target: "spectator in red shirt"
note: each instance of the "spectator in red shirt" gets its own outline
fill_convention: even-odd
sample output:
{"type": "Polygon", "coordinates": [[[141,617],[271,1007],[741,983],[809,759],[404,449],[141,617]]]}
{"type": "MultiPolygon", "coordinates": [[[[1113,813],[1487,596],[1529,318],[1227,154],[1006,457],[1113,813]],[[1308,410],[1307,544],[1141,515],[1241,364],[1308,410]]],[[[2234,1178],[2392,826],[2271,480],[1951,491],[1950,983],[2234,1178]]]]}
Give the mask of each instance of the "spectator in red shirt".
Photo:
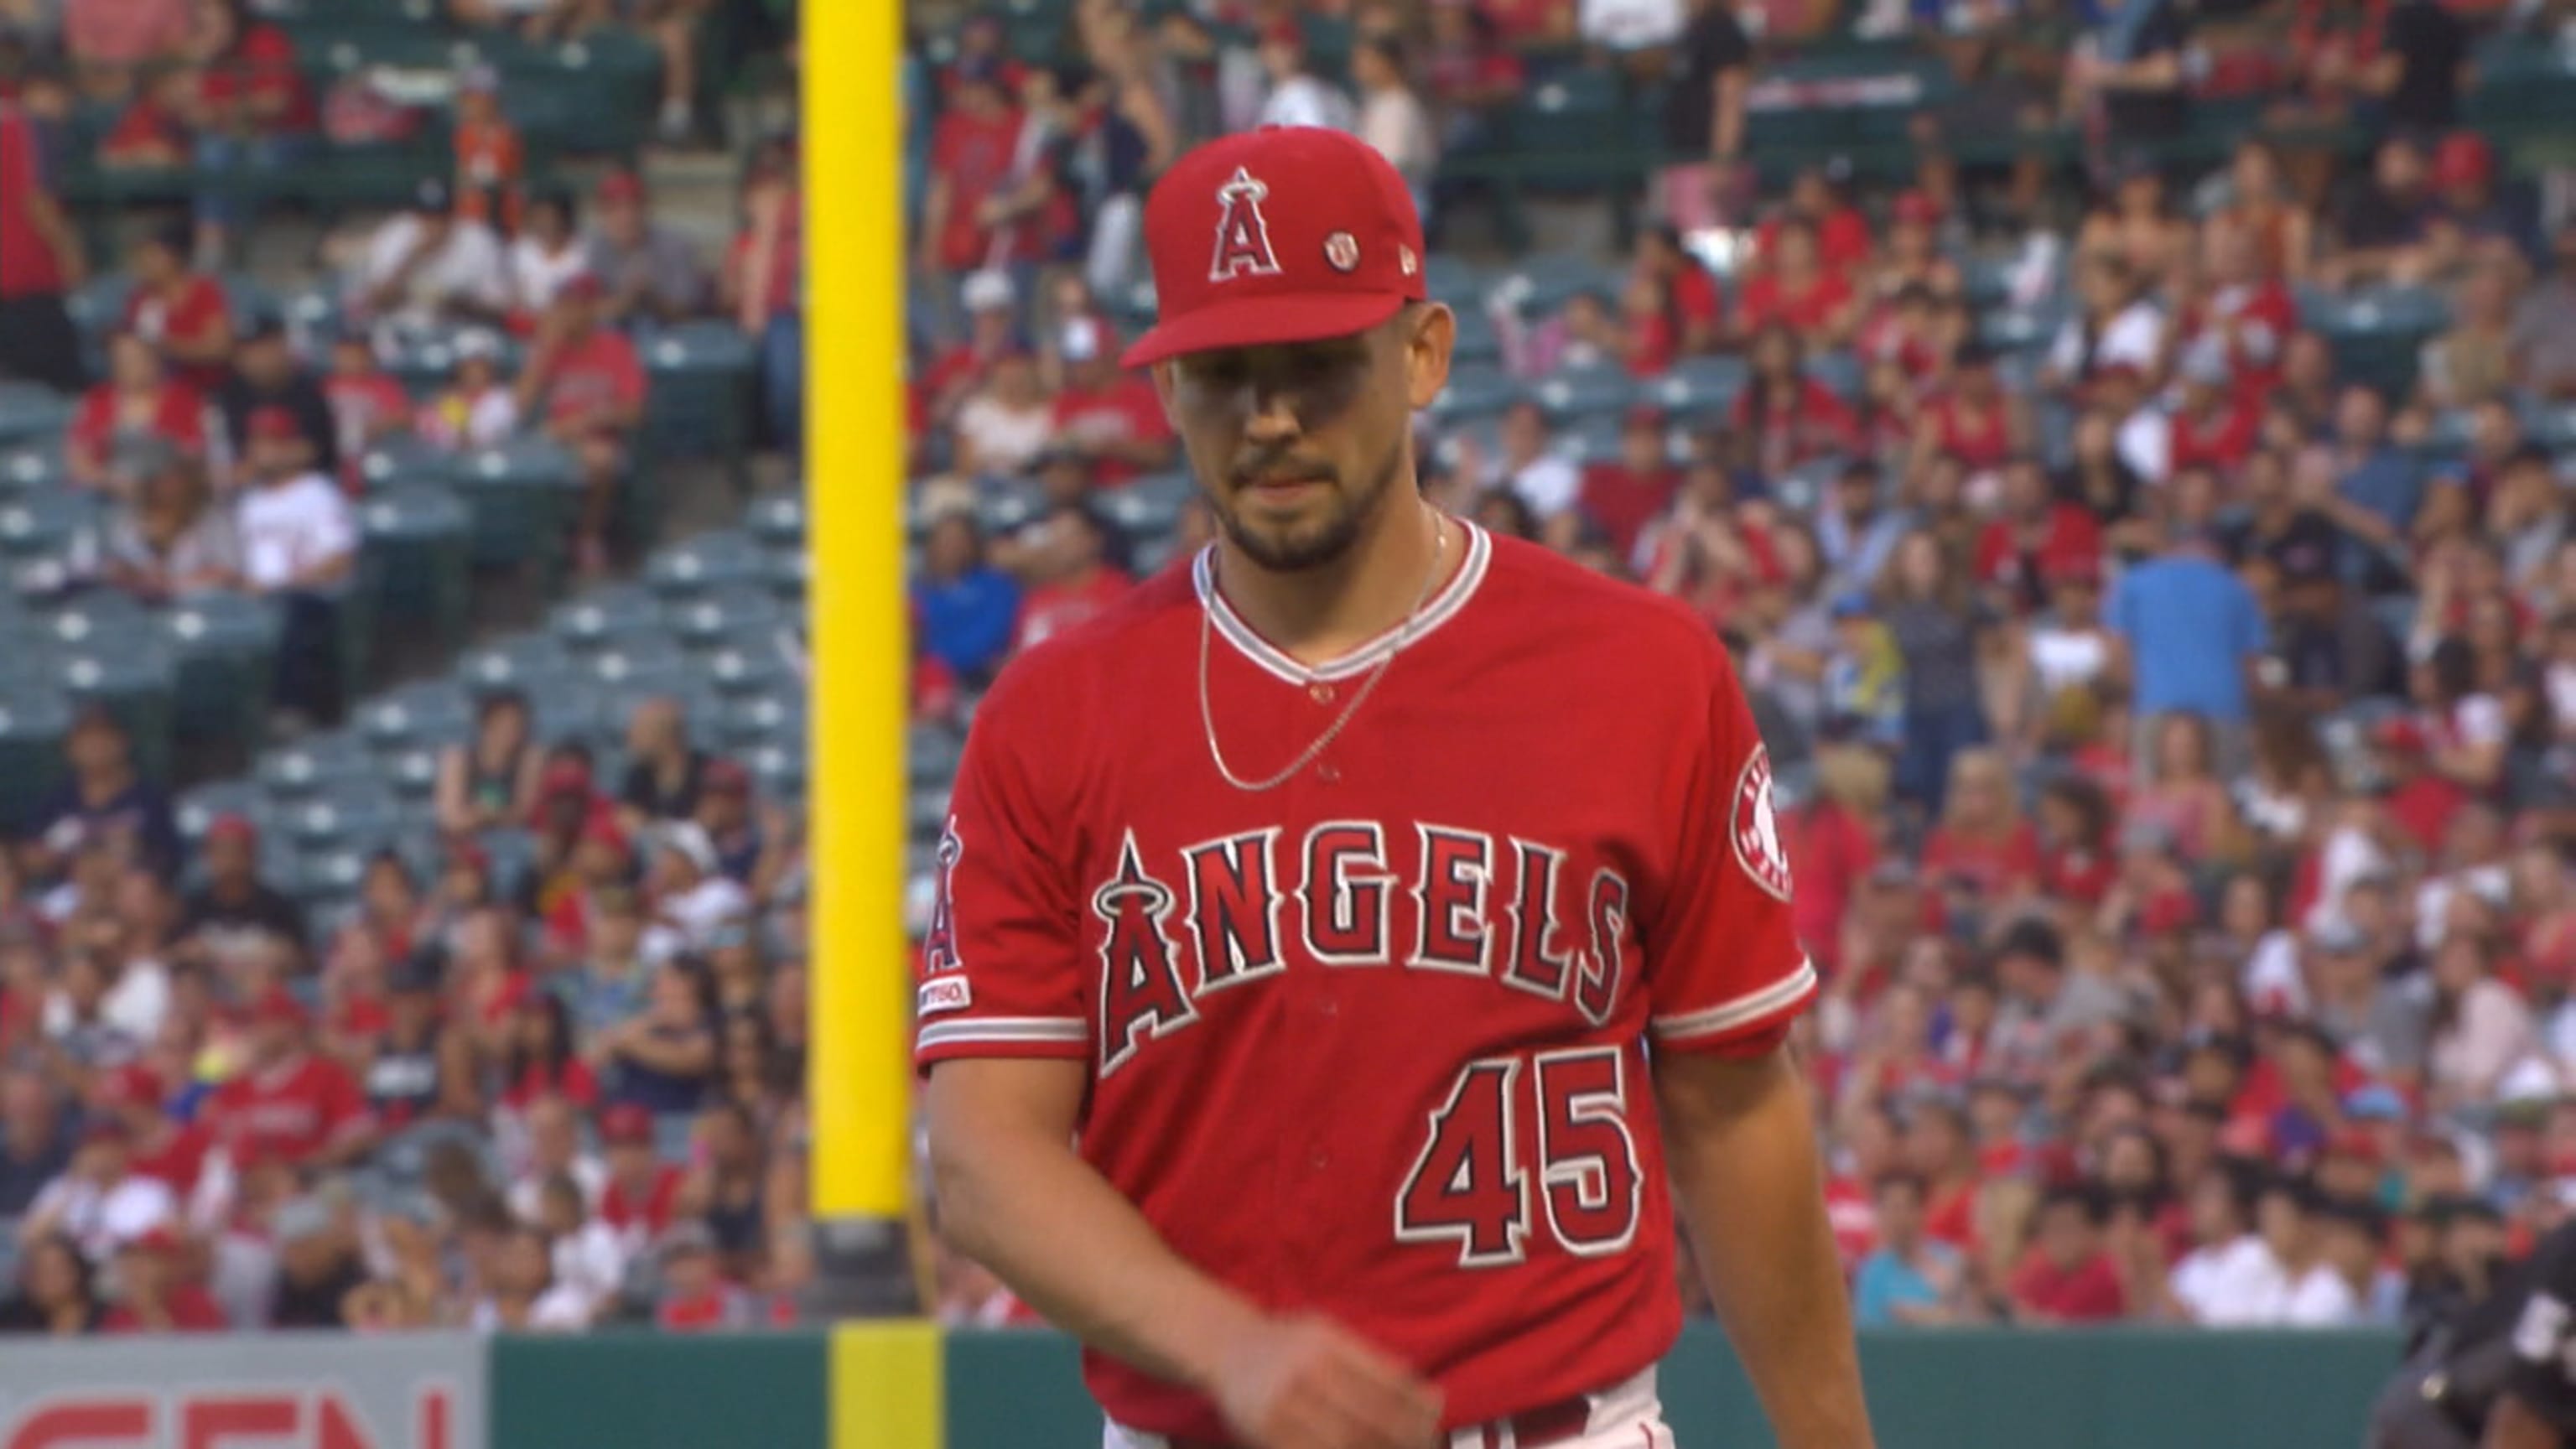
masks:
{"type": "Polygon", "coordinates": [[[192,71],[174,66],[148,75],[135,98],[123,108],[112,128],[97,143],[96,158],[102,169],[167,171],[185,168],[192,151],[191,129],[196,101],[196,81],[192,71]]]}
{"type": "Polygon", "coordinates": [[[206,399],[193,386],[166,378],[158,351],[132,331],[118,331],[107,342],[108,380],[92,388],[83,398],[64,441],[65,472],[73,483],[92,488],[110,487],[116,454],[151,439],[187,455],[202,455],[206,445],[206,399]]]}
{"type": "Polygon", "coordinates": [[[599,325],[597,313],[604,292],[597,279],[585,273],[565,282],[546,321],[545,333],[518,384],[520,415],[542,419],[544,432],[574,452],[583,481],[583,504],[575,538],[576,557],[584,573],[595,575],[607,568],[607,532],[617,489],[629,466],[632,437],[641,421],[647,390],[646,375],[633,344],[623,334],[599,325]]]}
{"type": "Polygon", "coordinates": [[[136,1061],[105,1073],[98,1090],[97,1105],[126,1129],[131,1172],[164,1182],[178,1201],[185,1203],[195,1191],[213,1140],[203,1123],[182,1122],[165,1108],[166,1089],[158,1073],[136,1061]]]}
{"type": "Polygon", "coordinates": [[[2027,614],[2049,603],[2049,585],[2059,580],[2092,578],[2096,582],[2104,545],[2100,526],[2089,510],[2057,497],[2047,471],[2035,457],[2019,456],[2003,465],[2002,502],[1998,513],[1983,526],[1977,541],[1976,570],[1978,579],[2011,614],[2027,614]]]}
{"type": "Polygon", "coordinates": [[[2069,1186],[2050,1191],[2039,1207],[2033,1245],[2014,1273],[2009,1291],[2017,1320],[2042,1324],[2107,1322],[2124,1316],[2128,1302],[2121,1273],[2103,1243],[2104,1210],[2096,1190],[2088,1186],[2069,1186]]]}
{"type": "Polygon", "coordinates": [[[1661,284],[1660,296],[1672,351],[1684,356],[1715,352],[1723,336],[1724,304],[1716,281],[1698,259],[1684,248],[1679,232],[1668,224],[1657,224],[1644,231],[1631,276],[1652,279],[1661,284]]]}
{"type": "Polygon", "coordinates": [[[365,453],[390,436],[407,430],[414,409],[402,385],[379,367],[372,341],[364,332],[352,330],[339,337],[333,345],[331,370],[322,383],[333,421],[343,485],[353,493],[364,491],[362,465],[365,453]]]}
{"type": "Polygon", "coordinates": [[[2029,822],[2020,811],[2011,772],[2003,756],[1990,748],[1974,747],[1958,751],[1951,759],[1942,817],[1926,839],[1921,854],[1922,870],[1952,894],[1992,910],[2026,891],[2038,872],[2036,842],[2029,822]]]}
{"type": "Polygon", "coordinates": [[[1115,339],[1106,324],[1095,318],[1081,318],[1067,325],[1059,349],[1067,373],[1055,401],[1056,445],[1092,459],[1094,481],[1110,488],[1171,465],[1177,443],[1152,385],[1141,373],[1122,370],[1117,362],[1115,339]]]}
{"type": "Polygon", "coordinates": [[[2260,441],[2262,416],[2259,408],[2234,387],[2234,374],[2222,349],[2211,339],[2187,348],[2176,371],[2181,384],[2179,404],[2170,415],[2168,431],[2168,467],[2174,475],[2196,467],[2230,473],[2242,466],[2260,441]]]}
{"type": "Polygon", "coordinates": [[[1743,287],[1737,320],[1740,330],[1749,336],[1773,325],[1784,325],[1802,337],[1829,348],[1847,342],[1858,322],[1857,299],[1847,278],[1823,257],[1814,224],[1793,215],[1779,220],[1775,246],[1765,249],[1762,266],[1743,287]]]}
{"type": "Polygon", "coordinates": [[[618,1103],[600,1114],[599,1131],[606,1167],[606,1179],[599,1196],[598,1214],[631,1254],[652,1245],[671,1226],[685,1177],[680,1168],[657,1157],[653,1114],[634,1103],[618,1103]]]}
{"type": "Polygon", "coordinates": [[[194,156],[199,186],[194,205],[199,256],[224,256],[230,233],[244,217],[243,198],[249,187],[293,164],[304,152],[317,126],[317,110],[301,71],[295,45],[282,28],[253,18],[246,0],[198,0],[189,50],[199,69],[194,156]]]}
{"type": "Polygon", "coordinates": [[[1014,652],[1024,651],[1097,616],[1134,586],[1129,575],[1105,560],[1110,540],[1109,526],[1097,515],[1081,505],[1062,505],[1050,515],[1048,545],[1035,561],[1040,579],[1025,593],[1015,635],[1014,652]]]}
{"type": "Polygon", "coordinates": [[[1017,348],[1017,300],[1013,283],[1006,271],[983,269],[966,278],[959,292],[968,316],[967,340],[937,355],[918,381],[932,419],[943,425],[951,422],[968,399],[987,383],[997,362],[1017,348]]]}
{"type": "Polygon", "coordinates": [[[1751,377],[1730,406],[1729,425],[1740,438],[1756,471],[1774,479],[1818,458],[1861,451],[1858,422],[1845,402],[1804,372],[1804,348],[1797,330],[1777,320],[1759,327],[1748,346],[1751,377]]]}
{"type": "Polygon", "coordinates": [[[85,265],[79,237],[53,193],[30,116],[15,100],[0,96],[0,380],[21,376],[66,393],[77,391],[83,382],[78,338],[64,305],[64,294],[85,279],[85,265]]]}
{"type": "Polygon", "coordinates": [[[230,1327],[224,1314],[203,1285],[187,1276],[188,1245],[167,1226],[148,1231],[124,1244],[115,1261],[119,1298],[100,1323],[100,1332],[110,1335],[221,1332],[230,1327]]]}
{"type": "Polygon", "coordinates": [[[211,1129],[236,1162],[266,1152],[299,1166],[343,1166],[362,1159],[374,1143],[375,1125],[359,1085],[343,1065],[310,1049],[310,1022],[305,1008],[282,987],[270,987],[250,1008],[249,1057],[242,1070],[216,1090],[206,1109],[211,1129]]]}
{"type": "Polygon", "coordinates": [[[1576,510],[1557,518],[1578,519],[1603,538],[1619,560],[1632,557],[1640,532],[1671,505],[1678,480],[1666,435],[1666,417],[1659,408],[1643,405],[1630,409],[1622,431],[1619,459],[1587,466],[1582,476],[1576,510]]]}
{"type": "Polygon", "coordinates": [[[2026,450],[2032,435],[2028,415],[2002,385],[1991,349],[1971,341],[1953,354],[1949,386],[1926,403],[1920,411],[1914,443],[1915,466],[1919,469],[1941,454],[1956,458],[1971,475],[2001,469],[2011,457],[2026,450]]]}
{"type": "Polygon", "coordinates": [[[136,244],[129,263],[135,286],[126,299],[122,327],[159,349],[173,376],[203,391],[221,387],[228,373],[235,341],[228,301],[218,280],[188,267],[189,239],[185,229],[174,225],[151,232],[136,244]]]}
{"type": "Polygon", "coordinates": [[[1792,180],[1784,214],[1764,222],[1757,232],[1757,252],[1768,258],[1788,225],[1801,220],[1812,229],[1823,268],[1847,278],[1869,261],[1874,243],[1866,218],[1839,193],[1834,180],[1824,168],[1810,166],[1801,169],[1792,180]]]}
{"type": "Polygon", "coordinates": [[[1014,178],[1014,156],[1021,120],[1011,105],[997,64],[981,59],[962,62],[951,74],[951,102],[933,132],[930,159],[931,175],[918,234],[920,268],[929,275],[961,275],[1009,258],[996,256],[992,221],[1014,178]]]}
{"type": "Polygon", "coordinates": [[[116,99],[128,94],[139,72],[147,66],[181,59],[191,37],[191,0],[67,0],[62,9],[62,43],[78,70],[83,91],[95,99],[116,99]]]}

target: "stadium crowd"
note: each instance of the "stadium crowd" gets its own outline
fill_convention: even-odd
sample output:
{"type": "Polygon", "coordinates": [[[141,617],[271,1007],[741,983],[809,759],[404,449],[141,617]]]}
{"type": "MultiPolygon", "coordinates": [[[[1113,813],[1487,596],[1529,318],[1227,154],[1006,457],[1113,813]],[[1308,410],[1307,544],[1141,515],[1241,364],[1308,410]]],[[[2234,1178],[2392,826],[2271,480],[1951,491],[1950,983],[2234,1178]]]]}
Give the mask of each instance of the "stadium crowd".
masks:
{"type": "MultiPolygon", "coordinates": [[[[1448,508],[1689,600],[1734,646],[1776,755],[1807,943],[1830,986],[1801,1036],[1832,1145],[1831,1201],[1865,1322],[2387,1323],[2443,1313],[2576,1198],[2576,564],[2564,406],[2576,397],[2576,234],[2461,110],[2465,60],[2480,35],[2562,24],[2562,4],[1889,0],[1841,9],[1791,0],[1129,5],[1082,0],[1035,62],[998,12],[925,34],[908,59],[918,715],[953,726],[999,667],[1209,536],[1149,387],[1114,361],[1136,321],[1141,196],[1195,139],[1261,122],[1347,126],[1385,151],[1458,246],[1510,204],[1492,164],[1532,92],[1602,75],[1659,99],[1647,218],[1616,261],[1555,287],[1532,255],[1445,288],[1476,348],[1421,431],[1426,490],[1448,508]],[[1905,176],[1765,165],[1757,143],[1775,61],[1842,23],[1972,84],[1910,125],[1905,176]],[[2439,321],[2392,366],[2318,320],[2425,298],[2439,321]],[[2197,110],[2254,101],[2264,122],[2209,168],[2160,159],[2197,110]]],[[[435,870],[387,852],[344,919],[317,920],[262,879],[260,826],[222,816],[188,842],[111,712],[78,717],[64,792],[0,861],[0,1206],[17,1248],[0,1327],[55,1333],[271,1325],[715,1328],[792,1320],[814,1271],[803,1205],[804,885],[795,800],[766,797],[668,702],[635,711],[616,775],[496,690],[437,768],[435,870]],[[486,843],[521,824],[538,842],[531,868],[505,871],[486,843]]],[[[579,457],[589,503],[563,547],[594,575],[617,570],[607,528],[646,400],[627,331],[651,320],[721,315],[761,342],[772,444],[794,448],[798,287],[792,152],[772,145],[745,164],[741,232],[719,268],[660,226],[637,172],[618,167],[578,194],[527,181],[498,76],[456,75],[455,162],[347,250],[339,329],[318,339],[226,309],[213,275],[257,217],[216,186],[119,258],[137,284],[92,385],[65,305],[91,260],[50,183],[71,106],[114,103],[126,139],[214,170],[330,141],[260,5],[0,1],[0,33],[44,40],[0,100],[0,368],[80,393],[65,476],[117,501],[68,582],[159,600],[214,586],[279,591],[327,631],[370,445],[394,434],[459,449],[542,428],[579,457]],[[466,325],[449,384],[409,397],[379,367],[407,329],[466,325]]],[[[453,24],[581,28],[633,10],[670,58],[702,5],[454,5],[453,24]]],[[[990,1277],[930,1246],[925,1280],[945,1319],[1023,1321],[990,1277]]],[[[278,704],[325,723],[349,703],[322,650],[283,651],[278,704]]]]}

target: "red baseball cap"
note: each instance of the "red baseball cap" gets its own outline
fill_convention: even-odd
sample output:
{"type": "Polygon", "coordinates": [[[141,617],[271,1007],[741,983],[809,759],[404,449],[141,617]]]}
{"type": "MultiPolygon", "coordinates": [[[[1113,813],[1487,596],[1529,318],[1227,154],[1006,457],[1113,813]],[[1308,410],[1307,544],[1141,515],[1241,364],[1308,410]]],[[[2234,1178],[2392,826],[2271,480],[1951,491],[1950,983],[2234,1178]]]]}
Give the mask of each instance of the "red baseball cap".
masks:
{"type": "Polygon", "coordinates": [[[256,440],[292,439],[299,435],[300,430],[293,415],[285,408],[273,405],[257,408],[247,420],[247,433],[250,438],[256,440]]]}
{"type": "Polygon", "coordinates": [[[1389,320],[1405,302],[1426,299],[1421,224],[1402,178],[1376,150],[1348,133],[1315,127],[1267,127],[1210,141],[1184,155],[1157,181],[1147,202],[1145,227],[1158,303],[1158,323],[1124,352],[1122,364],[1135,368],[1189,352],[1350,336],[1389,320]]]}
{"type": "Polygon", "coordinates": [[[2398,716],[2380,721],[2372,731],[2372,742],[2381,749],[2392,753],[2409,754],[2424,753],[2430,749],[2430,741],[2424,728],[2410,717],[2398,716]]]}
{"type": "Polygon", "coordinates": [[[1940,206],[1925,192],[1918,190],[1906,190],[1897,197],[1893,205],[1893,217],[1899,224],[1936,225],[1941,215],[1940,206]]]}
{"type": "Polygon", "coordinates": [[[2482,184],[2491,177],[2493,170],[2493,152],[2484,137],[2474,132],[2457,132],[2445,138],[2435,152],[2432,168],[2436,185],[2446,188],[2482,184]]]}
{"type": "Polygon", "coordinates": [[[282,987],[272,987],[260,996],[251,1008],[251,1017],[254,1022],[262,1024],[284,1024],[300,1028],[308,1025],[309,1015],[301,1002],[290,992],[282,987]]]}
{"type": "Polygon", "coordinates": [[[629,1145],[650,1144],[654,1137],[654,1124],[650,1113],[642,1107],[630,1102],[611,1106],[602,1114],[599,1124],[599,1135],[603,1143],[629,1145]]]}
{"type": "Polygon", "coordinates": [[[105,1075],[100,1084],[100,1098],[104,1105],[147,1105],[158,1108],[165,1093],[157,1073],[144,1063],[138,1061],[128,1063],[105,1075]]]}
{"type": "Polygon", "coordinates": [[[643,186],[640,178],[632,171],[620,168],[609,172],[597,184],[596,198],[600,205],[640,202],[643,196],[643,186]]]}
{"type": "Polygon", "coordinates": [[[239,813],[228,812],[214,818],[208,825],[204,835],[207,842],[226,840],[255,845],[258,837],[257,828],[246,816],[239,813]]]}

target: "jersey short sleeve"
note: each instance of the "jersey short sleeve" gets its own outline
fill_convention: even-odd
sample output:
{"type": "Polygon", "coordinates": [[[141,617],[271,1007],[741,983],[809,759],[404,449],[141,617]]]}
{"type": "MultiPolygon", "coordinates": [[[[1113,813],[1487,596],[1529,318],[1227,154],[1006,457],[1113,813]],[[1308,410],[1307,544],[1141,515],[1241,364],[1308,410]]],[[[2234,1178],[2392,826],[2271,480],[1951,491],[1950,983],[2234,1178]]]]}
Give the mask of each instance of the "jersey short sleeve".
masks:
{"type": "Polygon", "coordinates": [[[1091,1047],[1070,854],[1056,846],[1063,805],[1045,799],[1021,744],[1028,703],[1007,677],[979,712],[952,790],[951,811],[937,851],[938,877],[932,913],[919,958],[916,1065],[925,1071],[937,1061],[957,1057],[1085,1057],[1091,1047]]]}
{"type": "Polygon", "coordinates": [[[1651,1039],[1659,1049],[1749,1051],[1770,1046],[1817,991],[1818,977],[1794,930],[1789,863],[1775,820],[1770,760],[1725,648],[1712,636],[1705,642],[1708,697],[1697,747],[1677,754],[1678,840],[1662,890],[1641,926],[1648,965],[1651,1039]]]}

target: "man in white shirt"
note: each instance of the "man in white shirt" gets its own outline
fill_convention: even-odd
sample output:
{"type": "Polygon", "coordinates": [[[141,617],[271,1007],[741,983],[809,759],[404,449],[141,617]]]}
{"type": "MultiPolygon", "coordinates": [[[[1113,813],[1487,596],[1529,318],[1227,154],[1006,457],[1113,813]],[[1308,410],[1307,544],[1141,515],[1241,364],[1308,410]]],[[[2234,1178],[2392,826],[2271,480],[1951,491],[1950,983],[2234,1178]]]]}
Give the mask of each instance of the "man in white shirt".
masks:
{"type": "Polygon", "coordinates": [[[385,221],[368,240],[350,289],[353,310],[365,316],[417,325],[504,320],[512,301],[506,248],[485,223],[455,216],[447,182],[429,178],[418,185],[410,209],[385,221]]]}
{"type": "Polygon", "coordinates": [[[34,1199],[20,1231],[26,1242],[55,1231],[70,1237],[93,1262],[103,1261],[123,1245],[176,1220],[178,1203],[168,1183],[133,1171],[129,1129],[120,1119],[108,1118],[89,1125],[70,1169],[45,1187],[34,1199]]]}
{"type": "Polygon", "coordinates": [[[1302,30],[1293,19],[1278,20],[1264,30],[1259,54],[1271,85],[1259,118],[1262,125],[1321,127],[1353,132],[1357,114],[1349,98],[1334,86],[1310,73],[1302,30]]]}
{"type": "Polygon", "coordinates": [[[1550,520],[1576,506],[1581,492],[1581,474],[1572,462],[1553,448],[1545,413],[1535,401],[1516,401],[1504,416],[1501,428],[1502,454],[1478,480],[1480,489],[1503,488],[1516,495],[1529,510],[1535,522],[1543,531],[1550,520]]]}
{"type": "Polygon", "coordinates": [[[751,899],[742,886],[721,872],[719,858],[706,830],[692,821],[664,825],[654,832],[655,850],[646,885],[657,919],[677,932],[691,951],[710,950],[720,933],[745,921],[751,910],[751,899]]]}
{"type": "Polygon", "coordinates": [[[353,571],[359,539],[356,518],[345,495],[328,477],[304,464],[293,417],[278,407],[255,411],[249,423],[248,485],[237,502],[236,530],[240,540],[246,582],[252,591],[282,601],[284,616],[273,696],[279,708],[308,722],[335,720],[340,710],[339,602],[353,571]]]}
{"type": "Polygon", "coordinates": [[[2193,1323],[2215,1326],[2251,1324],[2268,1305],[2274,1288],[2271,1254],[2263,1239],[2247,1229],[2245,1203],[2224,1171],[2212,1171],[2195,1184],[2188,1207],[2195,1246],[2170,1270],[2169,1285],[2174,1304],[2193,1323]]]}

